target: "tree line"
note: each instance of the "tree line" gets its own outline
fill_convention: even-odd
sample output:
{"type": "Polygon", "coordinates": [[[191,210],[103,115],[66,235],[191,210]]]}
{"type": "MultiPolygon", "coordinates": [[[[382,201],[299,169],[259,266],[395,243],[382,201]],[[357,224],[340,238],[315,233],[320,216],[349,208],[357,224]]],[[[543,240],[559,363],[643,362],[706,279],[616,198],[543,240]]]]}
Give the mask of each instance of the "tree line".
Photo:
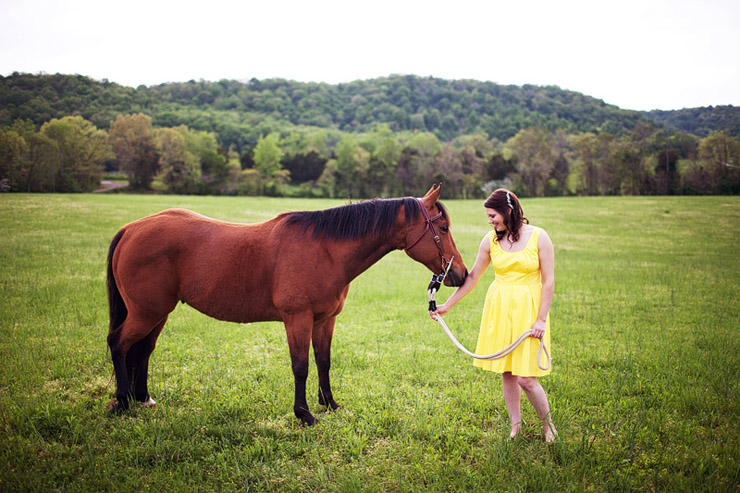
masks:
{"type": "Polygon", "coordinates": [[[6,191],[37,192],[84,192],[96,189],[105,171],[125,173],[131,190],[154,190],[168,193],[363,198],[422,194],[434,180],[445,182],[445,195],[451,198],[480,198],[498,186],[507,186],[523,196],[690,194],[740,194],[740,139],[720,130],[702,138],[683,132],[670,133],[645,121],[624,134],[586,132],[572,133],[535,126],[522,129],[504,142],[481,131],[444,141],[431,131],[393,131],[387,123],[378,124],[364,132],[350,133],[331,128],[303,127],[284,133],[273,131],[261,134],[252,148],[222,147],[216,134],[186,126],[156,127],[151,117],[143,113],[116,115],[105,130],[79,115],[51,119],[37,127],[32,120],[20,119],[0,129],[0,188],[6,191]]]}

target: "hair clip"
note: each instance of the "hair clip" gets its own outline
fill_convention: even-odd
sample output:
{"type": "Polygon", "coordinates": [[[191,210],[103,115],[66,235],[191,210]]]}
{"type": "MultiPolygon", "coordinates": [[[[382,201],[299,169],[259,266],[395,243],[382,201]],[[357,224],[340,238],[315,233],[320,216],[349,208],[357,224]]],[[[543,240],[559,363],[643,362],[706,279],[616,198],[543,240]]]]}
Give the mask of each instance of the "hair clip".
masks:
{"type": "Polygon", "coordinates": [[[510,193],[507,191],[506,193],[507,203],[509,207],[513,210],[513,208],[510,197],[510,193]]]}

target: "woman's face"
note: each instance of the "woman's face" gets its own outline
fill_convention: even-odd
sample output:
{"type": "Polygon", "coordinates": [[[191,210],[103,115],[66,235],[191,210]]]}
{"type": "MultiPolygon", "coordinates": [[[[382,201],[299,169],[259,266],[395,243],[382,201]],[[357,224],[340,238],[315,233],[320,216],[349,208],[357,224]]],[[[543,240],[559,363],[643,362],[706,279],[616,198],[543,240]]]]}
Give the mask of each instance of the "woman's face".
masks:
{"type": "Polygon", "coordinates": [[[500,232],[504,232],[508,230],[505,224],[505,219],[503,215],[495,209],[489,208],[485,208],[486,213],[488,218],[488,223],[493,227],[495,231],[500,232]]]}

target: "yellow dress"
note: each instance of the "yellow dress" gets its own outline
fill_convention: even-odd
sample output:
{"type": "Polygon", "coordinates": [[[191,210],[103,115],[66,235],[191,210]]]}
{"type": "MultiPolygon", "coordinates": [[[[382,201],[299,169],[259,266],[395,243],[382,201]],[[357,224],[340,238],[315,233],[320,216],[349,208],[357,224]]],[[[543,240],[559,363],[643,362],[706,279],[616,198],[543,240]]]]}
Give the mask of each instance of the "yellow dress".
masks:
{"type": "MultiPolygon", "coordinates": [[[[495,271],[495,279],[488,289],[483,309],[480,332],[475,354],[489,354],[497,352],[513,342],[520,334],[531,327],[537,318],[541,301],[542,287],[538,248],[538,240],[541,230],[535,227],[524,249],[518,252],[507,252],[502,250],[496,238],[495,231],[489,233],[491,263],[495,271]]],[[[474,360],[474,366],[499,373],[508,372],[518,376],[543,376],[549,374],[551,369],[541,370],[537,365],[537,354],[540,344],[539,339],[529,337],[507,356],[496,360],[474,360]]],[[[547,348],[551,353],[550,338],[550,322],[548,314],[544,339],[547,348]]],[[[544,366],[545,358],[544,351],[542,355],[544,366]]]]}

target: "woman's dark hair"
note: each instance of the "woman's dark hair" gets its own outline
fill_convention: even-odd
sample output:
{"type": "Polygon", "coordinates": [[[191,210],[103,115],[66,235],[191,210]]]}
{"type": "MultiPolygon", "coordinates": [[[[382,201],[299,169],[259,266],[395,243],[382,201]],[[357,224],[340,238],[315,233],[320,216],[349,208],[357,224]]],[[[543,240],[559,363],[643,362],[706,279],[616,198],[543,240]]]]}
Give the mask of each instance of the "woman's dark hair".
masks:
{"type": "MultiPolygon", "coordinates": [[[[496,210],[504,217],[504,223],[514,242],[518,240],[523,223],[529,223],[528,219],[524,216],[518,197],[511,191],[504,189],[497,189],[485,200],[484,207],[496,210]]],[[[496,231],[497,240],[500,241],[504,238],[505,232],[496,231]]]]}

